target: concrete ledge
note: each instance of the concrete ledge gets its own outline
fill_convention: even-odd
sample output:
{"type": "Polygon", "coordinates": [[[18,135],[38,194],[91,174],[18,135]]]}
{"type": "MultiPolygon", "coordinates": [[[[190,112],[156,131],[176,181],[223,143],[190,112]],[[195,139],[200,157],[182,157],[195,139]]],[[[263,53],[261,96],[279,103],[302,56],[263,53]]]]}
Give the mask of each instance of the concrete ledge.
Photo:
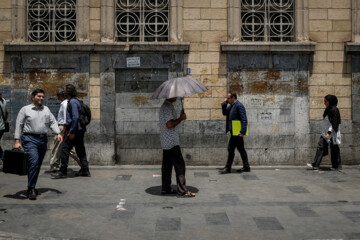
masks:
{"type": "Polygon", "coordinates": [[[4,48],[6,52],[70,52],[84,52],[88,53],[90,52],[94,53],[109,52],[152,52],[156,51],[163,52],[182,52],[186,53],[189,52],[190,42],[174,43],[166,42],[162,43],[104,43],[84,42],[52,43],[18,42],[4,42],[4,48]]]}
{"type": "Polygon", "coordinates": [[[345,52],[347,53],[351,53],[349,54],[355,53],[359,54],[360,52],[360,43],[350,42],[346,43],[345,44],[345,52]]]}
{"type": "Polygon", "coordinates": [[[272,42],[221,42],[221,52],[257,52],[261,53],[272,52],[303,52],[314,53],[315,51],[316,42],[288,42],[284,43],[272,42]]]}

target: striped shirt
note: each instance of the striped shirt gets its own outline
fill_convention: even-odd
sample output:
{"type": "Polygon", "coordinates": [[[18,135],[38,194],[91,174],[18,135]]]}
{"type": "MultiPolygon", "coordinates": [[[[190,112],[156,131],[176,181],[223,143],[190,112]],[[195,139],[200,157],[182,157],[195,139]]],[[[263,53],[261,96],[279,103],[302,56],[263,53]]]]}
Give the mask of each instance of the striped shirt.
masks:
{"type": "MultiPolygon", "coordinates": [[[[4,116],[6,116],[7,109],[6,106],[6,101],[3,97],[1,102],[0,100],[0,106],[2,109],[4,116]]],[[[4,120],[2,115],[0,111],[0,130],[4,130],[5,128],[4,120]]]]}
{"type": "Polygon", "coordinates": [[[25,133],[34,134],[47,134],[49,127],[54,133],[59,134],[60,132],[56,119],[50,111],[48,107],[42,105],[39,109],[33,104],[29,104],[29,105],[22,107],[18,114],[16,121],[16,125],[14,137],[16,139],[20,139],[21,135],[25,133]]]}
{"type": "Polygon", "coordinates": [[[180,144],[179,135],[177,129],[178,131],[178,126],[175,127],[170,129],[166,126],[166,123],[171,120],[176,120],[177,118],[176,112],[174,107],[172,103],[167,100],[165,100],[160,109],[159,114],[160,137],[161,145],[162,149],[167,150],[168,150],[180,144]]]}

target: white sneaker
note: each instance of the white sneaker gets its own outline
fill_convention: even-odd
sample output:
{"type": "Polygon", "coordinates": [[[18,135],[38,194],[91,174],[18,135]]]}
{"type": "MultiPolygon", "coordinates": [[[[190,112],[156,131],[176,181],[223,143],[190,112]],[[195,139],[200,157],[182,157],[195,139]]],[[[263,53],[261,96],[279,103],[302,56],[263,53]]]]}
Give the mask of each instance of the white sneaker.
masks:
{"type": "Polygon", "coordinates": [[[311,163],[307,163],[307,166],[311,168],[313,168],[312,164],[311,163]]]}

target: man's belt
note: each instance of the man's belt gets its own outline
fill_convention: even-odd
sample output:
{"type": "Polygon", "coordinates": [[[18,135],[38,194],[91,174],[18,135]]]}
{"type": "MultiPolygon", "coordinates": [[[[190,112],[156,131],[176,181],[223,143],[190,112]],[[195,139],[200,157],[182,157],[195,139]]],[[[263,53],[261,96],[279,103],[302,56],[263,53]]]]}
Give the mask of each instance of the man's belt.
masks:
{"type": "Polygon", "coordinates": [[[46,134],[39,134],[27,133],[23,133],[23,135],[27,136],[31,136],[35,137],[42,138],[46,136],[46,134]]]}

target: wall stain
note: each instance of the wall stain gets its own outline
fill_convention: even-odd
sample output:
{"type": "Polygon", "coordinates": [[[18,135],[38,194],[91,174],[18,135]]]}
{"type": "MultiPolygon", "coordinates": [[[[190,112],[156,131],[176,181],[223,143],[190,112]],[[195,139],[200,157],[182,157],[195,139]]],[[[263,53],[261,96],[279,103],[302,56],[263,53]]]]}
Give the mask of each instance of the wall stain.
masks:
{"type": "Polygon", "coordinates": [[[207,74],[208,73],[208,69],[206,68],[202,68],[201,73],[203,74],[207,74]]]}
{"type": "Polygon", "coordinates": [[[259,82],[249,83],[249,92],[253,94],[280,94],[285,95],[290,94],[293,90],[293,86],[290,84],[280,83],[280,84],[263,81],[264,82],[259,82]]]}
{"type": "Polygon", "coordinates": [[[141,106],[147,104],[149,100],[149,98],[145,96],[136,96],[133,98],[133,102],[138,106],[141,106]]]}
{"type": "Polygon", "coordinates": [[[271,70],[272,71],[267,71],[265,74],[265,79],[267,80],[276,81],[280,79],[281,79],[281,71],[271,70]]]}

